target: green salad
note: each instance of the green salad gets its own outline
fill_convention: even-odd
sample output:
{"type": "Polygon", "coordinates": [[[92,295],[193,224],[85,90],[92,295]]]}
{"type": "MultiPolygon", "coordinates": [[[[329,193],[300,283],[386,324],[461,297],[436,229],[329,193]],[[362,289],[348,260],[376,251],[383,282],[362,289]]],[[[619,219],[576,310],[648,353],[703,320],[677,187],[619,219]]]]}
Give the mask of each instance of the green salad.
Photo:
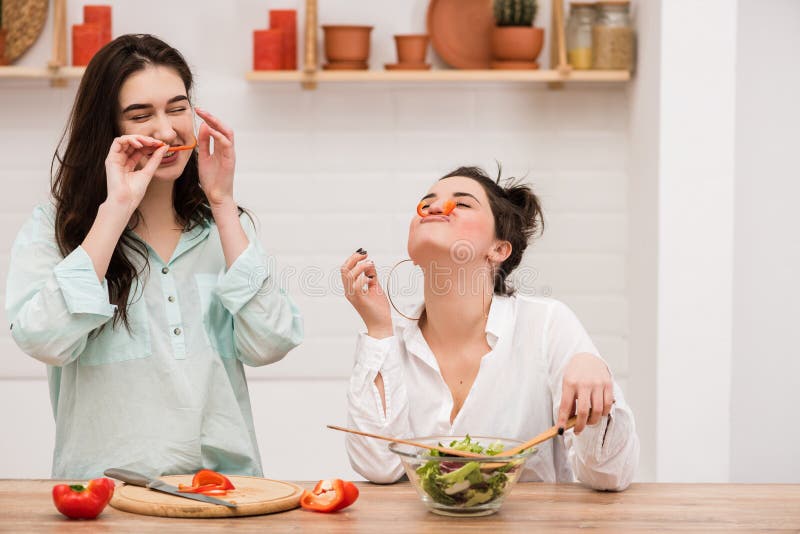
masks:
{"type": "MultiPolygon", "coordinates": [[[[460,461],[431,460],[416,469],[422,489],[437,503],[450,506],[467,507],[488,503],[502,496],[509,479],[509,475],[521,467],[523,460],[509,461],[498,467],[488,469],[477,461],[464,462],[460,461]]],[[[484,448],[479,442],[473,441],[468,434],[463,440],[454,440],[447,447],[454,449],[495,456],[504,450],[503,443],[495,442],[484,448]]],[[[430,450],[428,454],[432,456],[445,456],[435,450],[430,450]]]]}

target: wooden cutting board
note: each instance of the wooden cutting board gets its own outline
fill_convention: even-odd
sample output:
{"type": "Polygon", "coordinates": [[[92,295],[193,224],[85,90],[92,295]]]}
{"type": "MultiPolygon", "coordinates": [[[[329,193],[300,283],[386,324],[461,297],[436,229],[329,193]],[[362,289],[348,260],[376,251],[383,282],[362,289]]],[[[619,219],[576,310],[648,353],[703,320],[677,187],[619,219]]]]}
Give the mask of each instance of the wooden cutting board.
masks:
{"type": "MultiPolygon", "coordinates": [[[[255,477],[241,476],[228,476],[236,489],[229,491],[227,495],[215,497],[237,504],[237,509],[197,501],[147,489],[142,487],[125,484],[116,488],[110,504],[114,508],[128,512],[151,516],[185,518],[206,518],[262,515],[289,510],[298,507],[303,488],[291,483],[255,477]]],[[[165,482],[175,486],[182,484],[191,485],[192,475],[172,475],[159,478],[165,482]]]]}

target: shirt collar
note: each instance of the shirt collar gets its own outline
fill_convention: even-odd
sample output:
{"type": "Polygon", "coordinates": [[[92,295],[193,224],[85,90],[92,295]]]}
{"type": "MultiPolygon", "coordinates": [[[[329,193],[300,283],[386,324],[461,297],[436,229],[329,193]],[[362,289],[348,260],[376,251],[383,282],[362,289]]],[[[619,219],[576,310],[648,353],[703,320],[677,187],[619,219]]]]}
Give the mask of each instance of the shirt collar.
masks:
{"type": "MultiPolygon", "coordinates": [[[[513,310],[512,297],[494,295],[492,299],[485,329],[487,343],[494,350],[499,340],[507,334],[508,330],[512,327],[514,322],[510,317],[513,310]]],[[[395,322],[408,352],[420,359],[431,367],[438,370],[438,365],[432,352],[428,346],[420,330],[418,321],[409,319],[401,316],[396,316],[395,322]]],[[[424,308],[424,302],[419,304],[409,313],[409,317],[420,317],[424,308]]]]}
{"type": "Polygon", "coordinates": [[[487,335],[487,342],[493,350],[500,338],[506,334],[514,322],[511,318],[513,307],[512,298],[505,296],[494,295],[492,300],[485,330],[487,335]]]}
{"type": "Polygon", "coordinates": [[[182,234],[178,244],[169,262],[170,263],[174,262],[178,257],[190,250],[200,243],[203,242],[210,232],[211,222],[204,218],[203,221],[182,234]]]}

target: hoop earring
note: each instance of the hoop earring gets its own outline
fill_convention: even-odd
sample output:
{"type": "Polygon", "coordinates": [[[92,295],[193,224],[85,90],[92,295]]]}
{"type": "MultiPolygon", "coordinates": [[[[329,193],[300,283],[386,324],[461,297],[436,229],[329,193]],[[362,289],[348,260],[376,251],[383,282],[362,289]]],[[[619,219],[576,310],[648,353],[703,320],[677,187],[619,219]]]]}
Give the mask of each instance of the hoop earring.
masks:
{"type": "Polygon", "coordinates": [[[484,318],[488,320],[488,313],[485,306],[486,280],[489,276],[493,276],[492,274],[491,263],[487,257],[487,275],[484,279],[484,286],[482,292],[482,309],[484,318]]]}
{"type": "Polygon", "coordinates": [[[392,267],[387,277],[386,282],[386,294],[389,301],[391,305],[398,314],[409,320],[416,321],[420,320],[421,316],[416,318],[410,317],[399,310],[392,300],[390,290],[390,283],[391,277],[395,269],[401,264],[413,260],[409,258],[398,262],[392,267]]]}

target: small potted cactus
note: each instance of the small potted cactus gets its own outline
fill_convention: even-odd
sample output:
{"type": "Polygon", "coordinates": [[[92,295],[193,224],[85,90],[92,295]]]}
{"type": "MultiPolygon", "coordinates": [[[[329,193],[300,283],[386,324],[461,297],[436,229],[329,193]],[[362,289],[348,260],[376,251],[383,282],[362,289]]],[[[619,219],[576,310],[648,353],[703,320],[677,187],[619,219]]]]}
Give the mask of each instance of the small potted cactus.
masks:
{"type": "Polygon", "coordinates": [[[503,69],[535,69],[539,67],[536,61],[541,51],[544,40],[544,29],[532,26],[538,10],[537,0],[493,0],[494,12],[496,25],[492,32],[492,52],[493,58],[492,67],[503,69]]]}

